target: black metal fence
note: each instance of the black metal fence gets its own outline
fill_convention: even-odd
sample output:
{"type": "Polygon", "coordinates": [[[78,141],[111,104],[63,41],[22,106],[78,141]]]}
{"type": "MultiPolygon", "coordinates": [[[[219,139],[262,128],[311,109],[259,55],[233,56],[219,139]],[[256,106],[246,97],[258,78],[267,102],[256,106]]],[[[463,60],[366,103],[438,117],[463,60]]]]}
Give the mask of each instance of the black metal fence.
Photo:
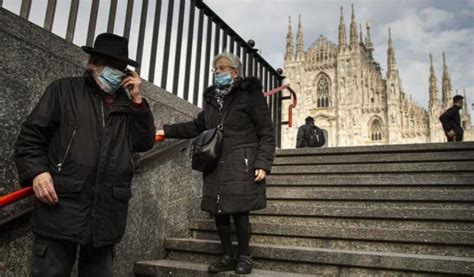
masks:
{"type": "MultiPolygon", "coordinates": [[[[68,12],[66,32],[64,38],[73,43],[77,34],[77,26],[80,3],[83,9],[89,9],[89,17],[80,19],[82,28],[85,21],[87,25],[86,45],[92,46],[99,23],[104,20],[108,23],[105,31],[128,37],[131,45],[135,46],[136,60],[143,65],[136,70],[141,72],[141,77],[200,107],[203,90],[212,83],[211,67],[212,57],[225,50],[236,55],[242,60],[242,76],[256,76],[261,80],[264,92],[282,85],[283,76],[268,63],[257,51],[252,40],[247,42],[201,0],[158,0],[154,1],[110,0],[107,16],[98,16],[100,6],[103,10],[104,1],[94,0],[84,1],[70,0],[69,11],[57,11],[58,0],[48,0],[44,16],[43,28],[52,32],[58,12],[68,12]],[[113,32],[118,22],[123,22],[123,33],[113,32]],[[126,9],[124,18],[117,15],[119,5],[126,9]],[[139,31],[137,37],[131,36],[133,26],[135,22],[140,24],[134,28],[139,31]],[[151,33],[151,40],[146,38],[151,33]],[[137,9],[141,10],[138,15],[137,9]]],[[[281,97],[279,93],[269,97],[268,102],[276,130],[279,146],[280,138],[281,114],[281,97]]],[[[33,0],[22,0],[19,15],[24,18],[29,19],[33,0]]],[[[0,0],[0,6],[5,4],[0,0]]]]}

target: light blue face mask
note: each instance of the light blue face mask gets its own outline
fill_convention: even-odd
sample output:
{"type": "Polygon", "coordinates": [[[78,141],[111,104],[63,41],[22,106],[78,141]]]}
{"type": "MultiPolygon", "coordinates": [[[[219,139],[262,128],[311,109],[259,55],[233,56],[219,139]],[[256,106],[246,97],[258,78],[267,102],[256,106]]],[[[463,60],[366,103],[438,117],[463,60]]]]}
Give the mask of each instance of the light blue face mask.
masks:
{"type": "Polygon", "coordinates": [[[126,74],[123,72],[117,69],[115,69],[111,67],[105,66],[98,78],[99,78],[100,82],[106,87],[109,93],[113,93],[118,90],[121,85],[123,78],[126,74]]]}
{"type": "Polygon", "coordinates": [[[233,80],[230,72],[222,72],[224,73],[216,74],[214,75],[215,83],[216,86],[218,87],[222,87],[227,86],[233,83],[233,80]]]}

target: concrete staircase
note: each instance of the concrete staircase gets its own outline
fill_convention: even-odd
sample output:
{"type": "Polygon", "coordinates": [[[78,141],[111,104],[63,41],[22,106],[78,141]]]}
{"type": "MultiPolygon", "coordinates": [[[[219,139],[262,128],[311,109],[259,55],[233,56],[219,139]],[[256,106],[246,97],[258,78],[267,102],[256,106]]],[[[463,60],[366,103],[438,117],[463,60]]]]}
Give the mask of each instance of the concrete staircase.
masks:
{"type": "MultiPolygon", "coordinates": [[[[255,264],[255,276],[351,275],[365,276],[420,275],[474,275],[474,143],[429,144],[336,148],[279,150],[275,160],[272,175],[268,177],[268,205],[266,209],[251,213],[252,229],[251,247],[255,264]]],[[[209,276],[205,266],[220,253],[219,241],[212,220],[193,219],[188,225],[192,235],[188,238],[167,238],[165,244],[168,254],[167,260],[136,262],[135,267],[136,276],[209,276]]],[[[234,276],[232,271],[220,276],[234,276]]]]}

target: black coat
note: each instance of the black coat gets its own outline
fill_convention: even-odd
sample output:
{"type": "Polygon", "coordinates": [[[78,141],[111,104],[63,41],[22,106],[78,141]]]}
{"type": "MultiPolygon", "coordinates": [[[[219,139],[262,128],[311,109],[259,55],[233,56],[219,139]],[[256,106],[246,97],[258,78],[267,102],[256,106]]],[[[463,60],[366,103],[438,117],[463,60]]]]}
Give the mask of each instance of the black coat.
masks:
{"type": "Polygon", "coordinates": [[[462,141],[463,137],[463,133],[464,131],[461,125],[461,121],[459,112],[460,108],[456,106],[452,106],[442,114],[439,118],[442,124],[445,134],[447,134],[450,130],[454,130],[456,134],[456,140],[458,141],[462,141]]]}
{"type": "Polygon", "coordinates": [[[296,148],[313,147],[319,147],[323,146],[326,142],[325,133],[324,135],[325,130],[321,129],[315,125],[313,121],[309,121],[305,123],[307,124],[302,125],[298,128],[297,137],[296,148]],[[321,139],[320,144],[322,146],[310,146],[309,144],[310,134],[312,134],[314,128],[317,128],[321,135],[320,138],[321,139]]]}
{"type": "Polygon", "coordinates": [[[237,79],[232,91],[225,97],[222,111],[220,113],[214,95],[214,86],[209,87],[204,94],[205,101],[203,111],[199,113],[197,119],[189,122],[170,125],[164,125],[165,137],[176,138],[194,138],[203,131],[207,129],[215,128],[219,123],[223,114],[230,108],[230,112],[225,120],[223,129],[224,137],[223,153],[217,166],[214,171],[203,175],[203,191],[201,208],[215,214],[230,214],[266,208],[266,185],[264,180],[257,183],[254,181],[255,169],[263,169],[268,173],[270,172],[275,149],[275,138],[273,126],[267,104],[262,92],[262,88],[258,79],[254,78],[237,79]]]}
{"type": "Polygon", "coordinates": [[[153,147],[155,131],[153,116],[147,103],[142,109],[135,108],[122,89],[117,92],[118,96],[108,115],[104,106],[103,93],[88,71],[81,77],[62,78],[51,83],[34,109],[23,124],[15,148],[14,160],[17,166],[21,186],[31,186],[33,178],[41,172],[51,172],[59,202],[53,207],[36,200],[31,221],[33,231],[37,234],[58,239],[63,239],[83,244],[93,243],[95,247],[115,244],[120,241],[125,229],[129,200],[131,196],[130,186],[133,173],[132,153],[145,151],[153,147]]]}

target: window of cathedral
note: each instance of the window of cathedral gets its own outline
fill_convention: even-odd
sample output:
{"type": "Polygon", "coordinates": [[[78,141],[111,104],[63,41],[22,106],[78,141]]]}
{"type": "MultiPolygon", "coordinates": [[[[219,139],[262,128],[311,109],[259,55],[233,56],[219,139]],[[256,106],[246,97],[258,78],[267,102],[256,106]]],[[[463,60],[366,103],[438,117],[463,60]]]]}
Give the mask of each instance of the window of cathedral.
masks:
{"type": "Polygon", "coordinates": [[[383,129],[381,121],[378,119],[376,119],[372,121],[372,122],[370,130],[370,137],[372,141],[381,141],[383,138],[383,129]]]}
{"type": "Polygon", "coordinates": [[[321,76],[317,84],[317,107],[329,107],[329,81],[327,77],[325,75],[321,75],[321,76]]]}

